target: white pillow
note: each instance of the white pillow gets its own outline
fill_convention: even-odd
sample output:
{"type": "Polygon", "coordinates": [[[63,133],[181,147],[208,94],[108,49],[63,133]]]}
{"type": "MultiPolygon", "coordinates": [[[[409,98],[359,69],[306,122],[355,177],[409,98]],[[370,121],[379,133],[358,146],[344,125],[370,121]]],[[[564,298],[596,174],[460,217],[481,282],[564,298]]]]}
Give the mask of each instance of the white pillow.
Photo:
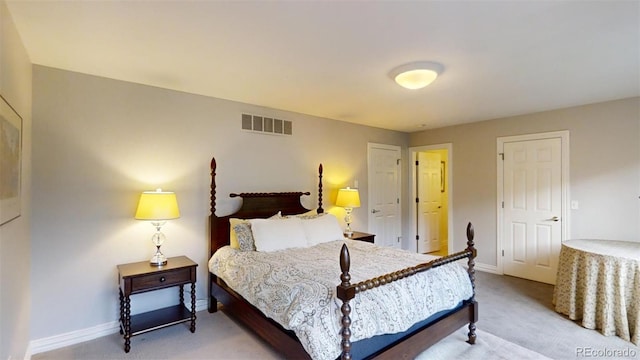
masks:
{"type": "Polygon", "coordinates": [[[301,219],[293,217],[294,218],[276,219],[254,219],[250,220],[252,230],[256,249],[257,251],[268,252],[282,250],[292,248],[307,247],[308,245],[301,219]]]}
{"type": "Polygon", "coordinates": [[[332,214],[326,214],[318,217],[302,220],[302,223],[309,247],[315,245],[322,243],[337,240],[342,240],[344,236],[341,228],[336,217],[332,214]]]}
{"type": "MultiPolygon", "coordinates": [[[[235,229],[236,226],[243,223],[250,224],[249,219],[229,218],[230,226],[230,246],[235,249],[239,249],[241,248],[237,233],[235,229]]],[[[276,214],[272,215],[269,219],[281,219],[282,217],[281,213],[279,210],[276,214]]],[[[250,241],[253,242],[253,240],[251,237],[250,241]]]]}

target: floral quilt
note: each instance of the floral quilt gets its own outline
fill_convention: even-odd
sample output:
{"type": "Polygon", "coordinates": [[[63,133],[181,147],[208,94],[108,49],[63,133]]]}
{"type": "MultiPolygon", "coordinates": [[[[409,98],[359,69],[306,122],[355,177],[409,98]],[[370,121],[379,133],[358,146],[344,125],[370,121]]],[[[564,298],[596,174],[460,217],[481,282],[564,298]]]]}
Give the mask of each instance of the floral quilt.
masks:
{"type": "MultiPolygon", "coordinates": [[[[218,250],[209,261],[209,270],[269,317],[295,333],[305,349],[314,360],[333,360],[341,354],[340,337],[341,302],[336,296],[336,287],[340,281],[339,255],[342,244],[346,241],[351,255],[351,282],[355,283],[432,260],[434,256],[417,254],[397,249],[376,246],[365,242],[346,240],[322,243],[311,247],[290,249],[274,252],[240,251],[227,246],[218,250]]],[[[386,285],[360,293],[351,301],[352,341],[389,333],[403,332],[414,324],[440,311],[451,309],[473,295],[473,289],[466,270],[460,263],[451,263],[386,285]]]]}

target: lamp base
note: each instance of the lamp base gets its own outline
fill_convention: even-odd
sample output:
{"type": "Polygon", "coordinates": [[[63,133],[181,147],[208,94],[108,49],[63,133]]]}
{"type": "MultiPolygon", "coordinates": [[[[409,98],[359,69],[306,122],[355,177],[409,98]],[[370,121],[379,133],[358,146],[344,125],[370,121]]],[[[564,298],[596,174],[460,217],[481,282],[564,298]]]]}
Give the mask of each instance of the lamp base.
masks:
{"type": "Polygon", "coordinates": [[[350,222],[347,222],[347,226],[344,232],[344,234],[347,238],[351,238],[352,237],[354,232],[352,230],[350,226],[350,222]]]}
{"type": "Polygon", "coordinates": [[[163,266],[167,264],[167,260],[165,256],[158,250],[158,252],[151,258],[150,263],[151,266],[163,266]]]}
{"type": "Polygon", "coordinates": [[[162,266],[167,264],[167,260],[160,250],[160,248],[166,238],[164,234],[160,231],[162,226],[166,222],[154,222],[152,223],[156,228],[156,233],[152,237],[152,241],[156,247],[156,252],[150,261],[150,266],[162,266]]]}
{"type": "Polygon", "coordinates": [[[345,218],[346,228],[344,232],[345,236],[348,236],[346,237],[351,238],[353,234],[353,232],[350,226],[352,219],[351,215],[352,209],[353,208],[347,207],[345,209],[346,214],[345,218]]]}

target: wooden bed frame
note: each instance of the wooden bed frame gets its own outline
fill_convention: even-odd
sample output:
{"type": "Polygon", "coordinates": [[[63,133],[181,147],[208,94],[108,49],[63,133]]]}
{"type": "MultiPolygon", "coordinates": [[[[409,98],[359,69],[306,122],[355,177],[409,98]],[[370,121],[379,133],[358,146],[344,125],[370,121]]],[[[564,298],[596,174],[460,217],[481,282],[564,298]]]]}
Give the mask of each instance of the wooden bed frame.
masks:
{"type": "MultiPolygon", "coordinates": [[[[355,284],[350,284],[350,259],[347,247],[343,245],[339,258],[342,273],[337,288],[337,297],[342,300],[342,328],[341,333],[342,359],[351,359],[350,301],[359,293],[420,272],[468,257],[468,271],[473,288],[474,295],[461,306],[366,358],[395,359],[405,359],[414,358],[424,350],[468,323],[468,343],[474,344],[476,339],[475,333],[478,316],[478,305],[475,299],[475,280],[474,259],[476,255],[473,240],[474,235],[473,228],[470,223],[467,227],[467,248],[463,251],[422,264],[355,284]]],[[[309,359],[309,356],[293,332],[285,329],[278,323],[264,316],[262,312],[249,303],[233,290],[221,279],[209,272],[209,312],[217,312],[217,301],[222,303],[225,312],[249,328],[288,359],[309,359]]],[[[229,218],[268,218],[280,211],[282,215],[294,215],[311,211],[300,204],[300,197],[311,193],[306,192],[251,193],[230,194],[231,197],[241,197],[243,201],[241,208],[235,213],[220,217],[215,214],[216,206],[216,162],[214,157],[211,162],[211,202],[209,258],[222,246],[229,245],[230,228],[229,218]]],[[[318,204],[317,213],[323,213],[322,202],[322,182],[323,168],[321,163],[319,167],[318,204]]]]}

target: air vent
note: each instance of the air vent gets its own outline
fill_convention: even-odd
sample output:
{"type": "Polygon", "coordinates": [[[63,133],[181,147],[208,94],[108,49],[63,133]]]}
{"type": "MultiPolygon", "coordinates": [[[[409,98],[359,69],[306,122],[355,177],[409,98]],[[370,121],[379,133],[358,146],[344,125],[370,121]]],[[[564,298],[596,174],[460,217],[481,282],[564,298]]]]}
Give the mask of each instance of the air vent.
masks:
{"type": "Polygon", "coordinates": [[[241,129],[265,134],[286,135],[292,135],[292,121],[284,120],[256,115],[242,114],[241,123],[241,129]]]}

